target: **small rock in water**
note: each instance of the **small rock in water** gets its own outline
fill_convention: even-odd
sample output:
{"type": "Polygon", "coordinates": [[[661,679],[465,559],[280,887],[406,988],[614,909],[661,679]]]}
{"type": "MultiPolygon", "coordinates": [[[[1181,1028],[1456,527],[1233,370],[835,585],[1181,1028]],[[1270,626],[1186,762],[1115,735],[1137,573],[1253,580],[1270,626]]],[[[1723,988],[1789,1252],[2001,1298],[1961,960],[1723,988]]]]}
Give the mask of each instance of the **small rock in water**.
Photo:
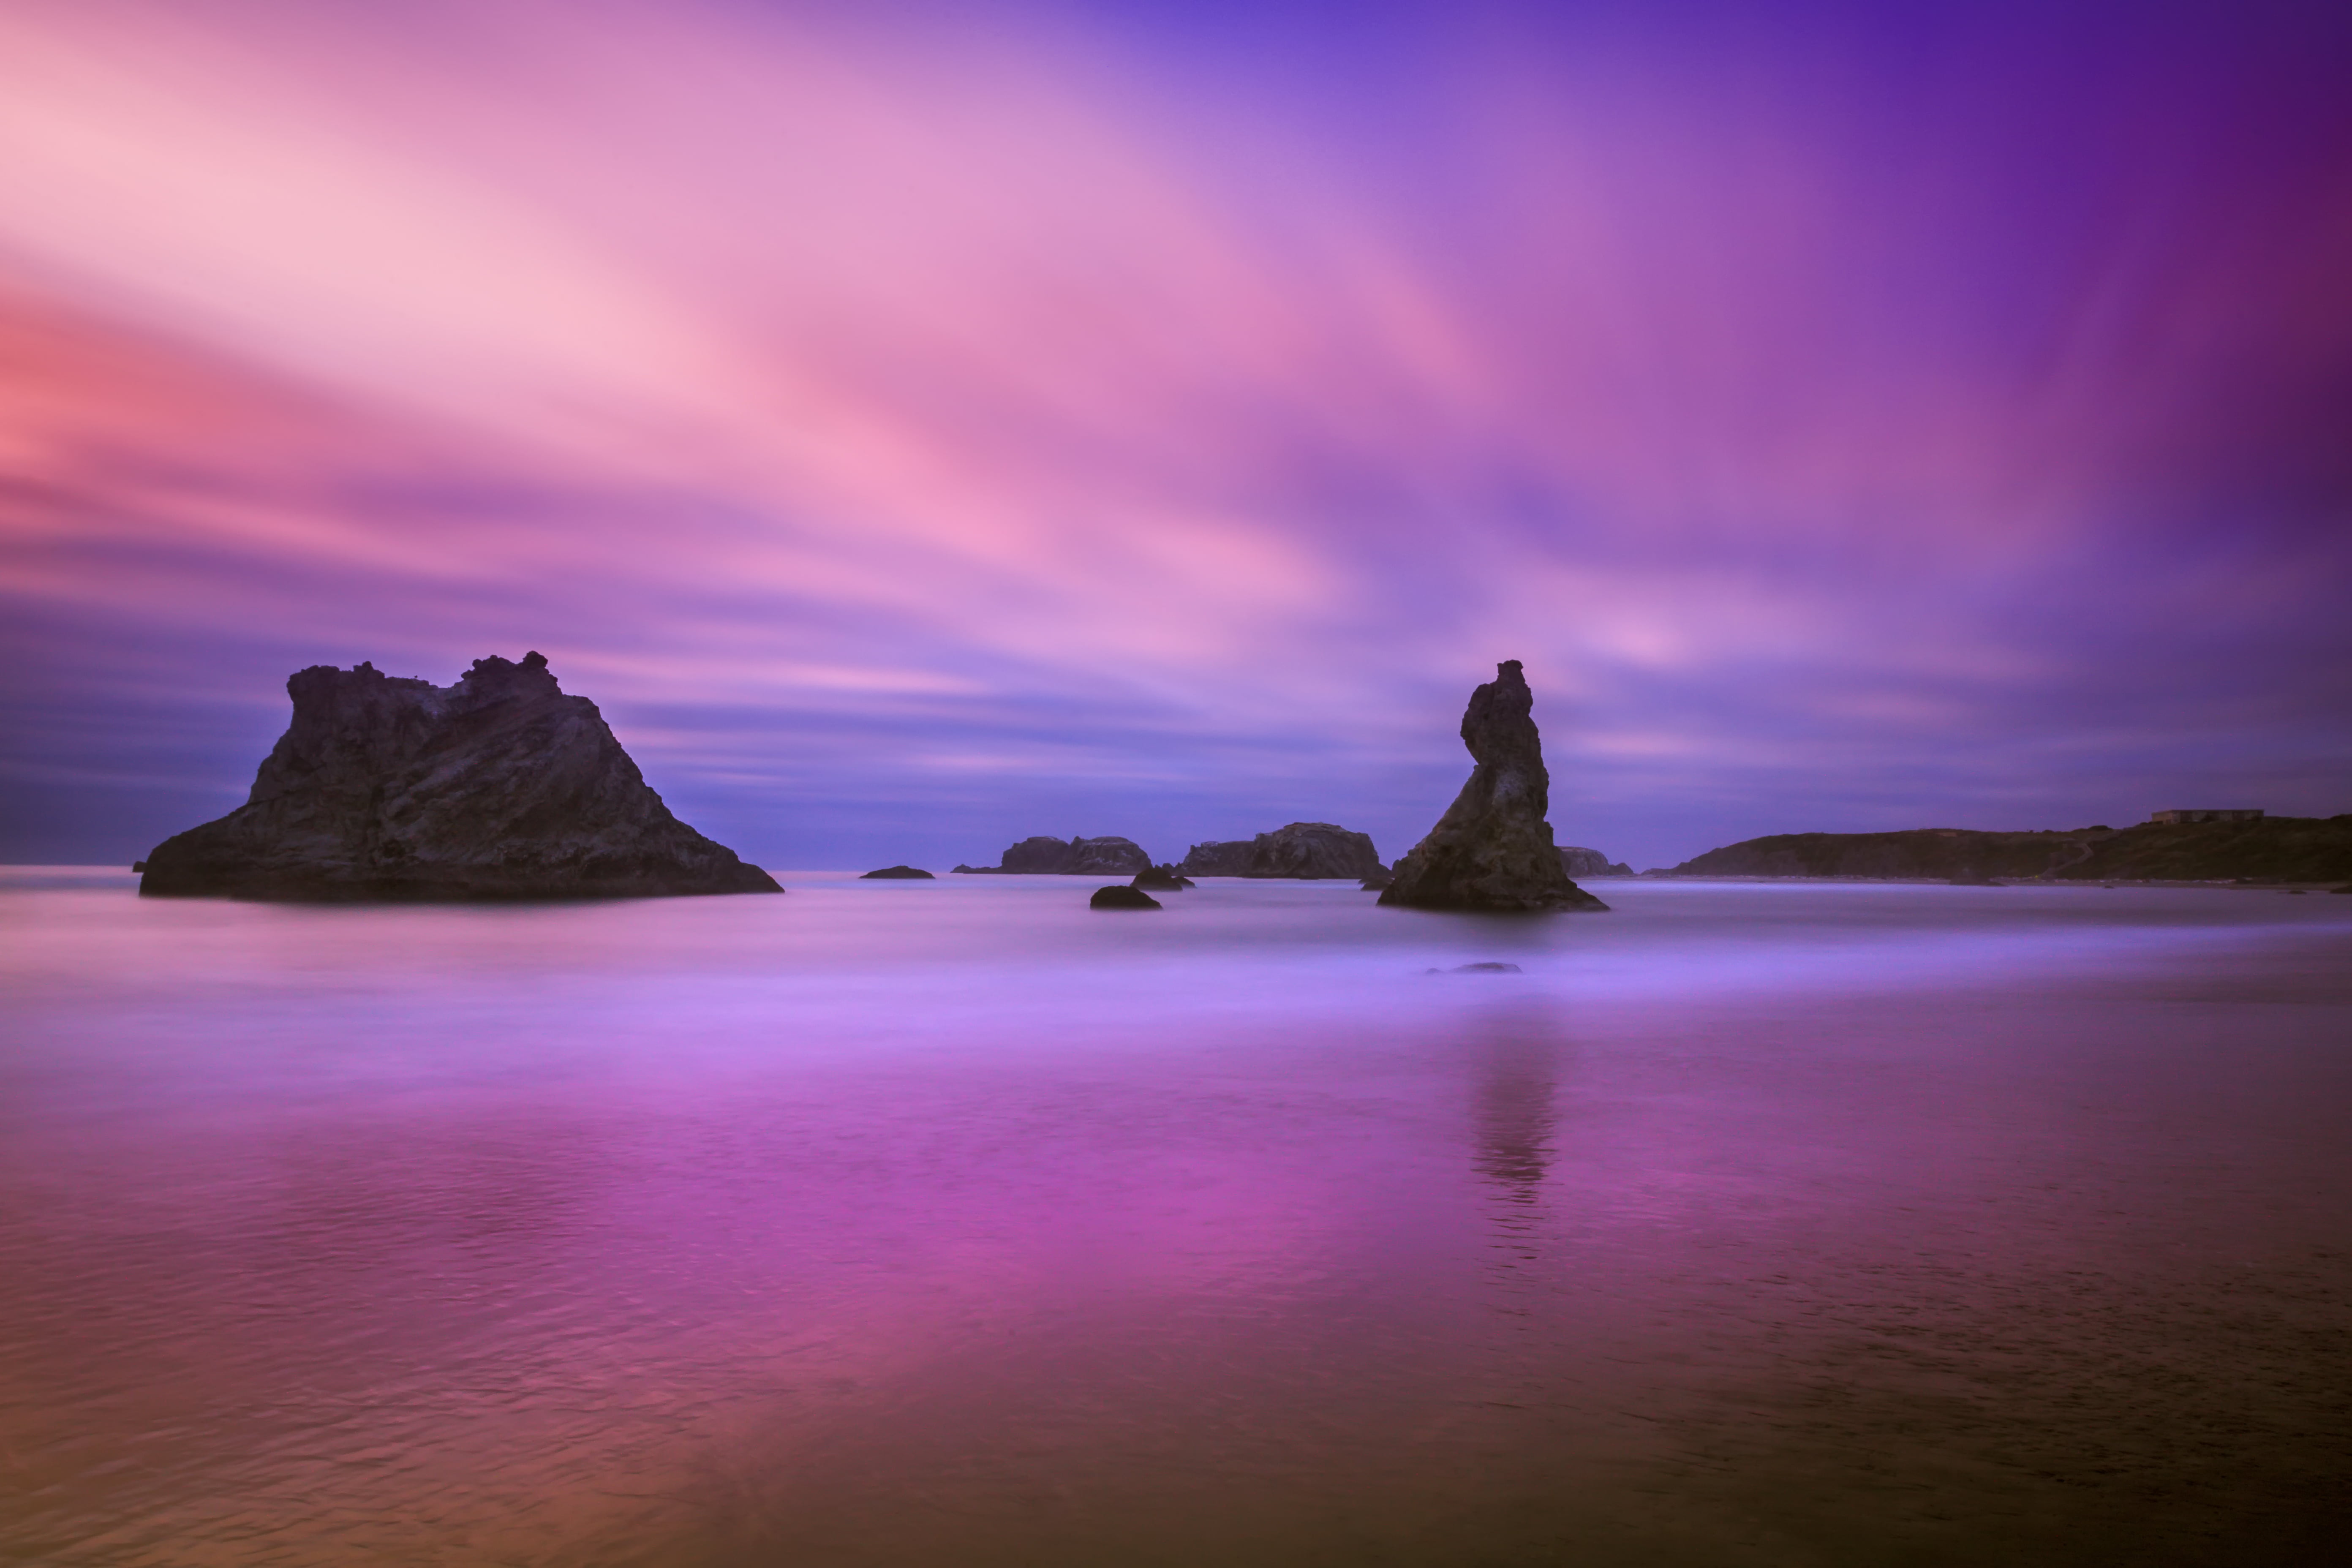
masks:
{"type": "Polygon", "coordinates": [[[133,861],[130,869],[135,874],[142,874],[146,870],[147,863],[144,859],[133,861]]]}
{"type": "Polygon", "coordinates": [[[1194,888],[1196,884],[1192,879],[1181,873],[1173,865],[1161,863],[1138,873],[1129,885],[1135,888],[1173,891],[1194,888]]]}
{"type": "Polygon", "coordinates": [[[1100,887],[1089,900],[1090,910],[1160,910],[1164,906],[1139,889],[1127,884],[1100,887]]]}
{"type": "Polygon", "coordinates": [[[926,870],[904,865],[900,865],[864,873],[859,879],[935,879],[934,874],[926,870]]]}
{"type": "Polygon", "coordinates": [[[1522,973],[1521,967],[1516,963],[1490,961],[1483,961],[1460,965],[1449,972],[1434,968],[1427,969],[1424,973],[1433,974],[1444,973],[1522,973]]]}

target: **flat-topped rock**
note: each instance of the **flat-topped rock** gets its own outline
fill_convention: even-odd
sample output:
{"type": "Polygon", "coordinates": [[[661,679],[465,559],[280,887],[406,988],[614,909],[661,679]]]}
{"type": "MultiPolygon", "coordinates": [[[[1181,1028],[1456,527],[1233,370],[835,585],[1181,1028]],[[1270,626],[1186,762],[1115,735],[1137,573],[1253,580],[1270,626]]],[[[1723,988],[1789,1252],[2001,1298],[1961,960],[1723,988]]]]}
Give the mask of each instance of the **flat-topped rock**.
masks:
{"type": "Polygon", "coordinates": [[[247,805],[165,841],[148,855],[140,891],[150,896],[226,896],[260,900],[349,901],[610,898],[782,891],[772,877],[677,819],[643,777],[589,699],[565,694],[536,651],[518,664],[497,657],[478,660],[451,687],[385,676],[366,662],[351,670],[312,666],[289,679],[293,720],[258,772],[247,805]]]}
{"type": "Polygon", "coordinates": [[[1392,882],[1380,895],[1381,905],[1490,911],[1602,910],[1608,906],[1580,888],[1567,873],[1548,820],[1549,778],[1532,711],[1532,696],[1518,660],[1500,663],[1496,679],[1474,689],[1460,733],[1475,763],[1457,798],[1426,837],[1395,865],[1392,882]]]}
{"type": "Polygon", "coordinates": [[[905,865],[898,865],[864,873],[859,879],[934,879],[934,873],[905,865]]]}
{"type": "Polygon", "coordinates": [[[1117,910],[1160,910],[1165,907],[1138,887],[1119,884],[1098,888],[1089,900],[1089,909],[1117,910]]]}
{"type": "Polygon", "coordinates": [[[1370,837],[1329,823],[1296,822],[1245,841],[1213,841],[1193,845],[1178,868],[1186,875],[1304,879],[1360,879],[1379,871],[1382,867],[1370,837]]]}
{"type": "Polygon", "coordinates": [[[1033,837],[1007,848],[995,868],[959,865],[952,869],[960,874],[1133,875],[1151,868],[1150,857],[1130,839],[1113,836],[1062,841],[1049,837],[1033,837]]]}

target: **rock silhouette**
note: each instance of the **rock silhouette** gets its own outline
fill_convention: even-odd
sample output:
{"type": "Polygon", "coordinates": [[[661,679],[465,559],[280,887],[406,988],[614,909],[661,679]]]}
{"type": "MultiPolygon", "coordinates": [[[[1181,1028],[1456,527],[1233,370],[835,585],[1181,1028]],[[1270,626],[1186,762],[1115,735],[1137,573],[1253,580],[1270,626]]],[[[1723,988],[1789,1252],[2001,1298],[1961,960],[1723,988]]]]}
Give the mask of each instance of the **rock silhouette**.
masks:
{"type": "Polygon", "coordinates": [[[1130,885],[1135,888],[1157,890],[1181,890],[1193,888],[1196,884],[1191,878],[1183,875],[1172,865],[1160,864],[1137,874],[1131,880],[1130,885]]]}
{"type": "Polygon", "coordinates": [[[1391,885],[1381,892],[1381,905],[1491,911],[1602,910],[1608,908],[1568,876],[1547,818],[1549,779],[1520,661],[1500,663],[1496,679],[1474,689],[1460,731],[1476,765],[1457,797],[1428,836],[1397,863],[1391,885]]]}
{"type": "Polygon", "coordinates": [[[1564,869],[1571,879],[1585,877],[1631,877],[1634,874],[1629,864],[1611,862],[1601,850],[1582,847],[1561,847],[1559,851],[1564,869]]]}
{"type": "Polygon", "coordinates": [[[899,865],[863,873],[860,879],[934,879],[933,874],[926,870],[905,865],[899,865]]]}
{"type": "Polygon", "coordinates": [[[1116,910],[1160,910],[1164,906],[1139,888],[1123,884],[1098,888],[1089,900],[1089,909],[1116,910]]]}
{"type": "Polygon", "coordinates": [[[262,900],[351,901],[601,898],[782,891],[772,877],[677,820],[648,785],[590,700],[566,695],[536,651],[517,664],[497,657],[478,660],[451,687],[385,676],[366,662],[351,670],[318,665],[289,678],[293,720],[259,770],[246,806],[167,840],[148,855],[140,891],[150,896],[219,895],[262,900]]]}
{"type": "Polygon", "coordinates": [[[1191,876],[1225,876],[1266,879],[1361,879],[1381,869],[1371,837],[1329,823],[1297,822],[1246,841],[1214,841],[1193,845],[1178,869],[1191,876]]]}
{"type": "Polygon", "coordinates": [[[1150,855],[1131,840],[1120,837],[1075,837],[1067,842],[1046,837],[1033,837],[1005,849],[998,867],[956,866],[952,871],[961,874],[1052,874],[1133,875],[1151,868],[1150,855]]]}

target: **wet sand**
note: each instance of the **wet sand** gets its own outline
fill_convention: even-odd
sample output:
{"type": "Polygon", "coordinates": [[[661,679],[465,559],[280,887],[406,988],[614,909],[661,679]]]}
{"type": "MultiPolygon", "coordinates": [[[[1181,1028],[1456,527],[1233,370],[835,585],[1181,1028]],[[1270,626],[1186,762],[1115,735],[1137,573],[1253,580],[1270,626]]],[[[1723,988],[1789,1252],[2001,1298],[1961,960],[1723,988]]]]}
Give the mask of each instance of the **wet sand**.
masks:
{"type": "Polygon", "coordinates": [[[0,1560],[63,1563],[2315,1563],[2352,1556],[2352,921],[2341,903],[2148,889],[1626,888],[1616,917],[1496,926],[1376,914],[1332,889],[1229,885],[1153,929],[1061,911],[1051,887],[995,888],[914,906],[816,883],[751,927],[722,905],[443,918],[112,907],[94,889],[1,904],[15,1009],[0,1072],[0,1560]],[[1472,959],[1518,963],[1522,974],[1425,975],[1472,959]]]}

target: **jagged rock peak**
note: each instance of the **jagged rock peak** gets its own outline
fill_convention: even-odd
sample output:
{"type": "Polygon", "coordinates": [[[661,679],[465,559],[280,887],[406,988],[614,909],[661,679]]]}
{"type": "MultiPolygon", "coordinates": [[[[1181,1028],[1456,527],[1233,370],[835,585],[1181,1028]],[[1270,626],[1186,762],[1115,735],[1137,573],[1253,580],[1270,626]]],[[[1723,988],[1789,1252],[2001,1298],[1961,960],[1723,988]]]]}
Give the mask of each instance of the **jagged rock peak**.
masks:
{"type": "Polygon", "coordinates": [[[303,900],[558,899],[782,891],[769,875],[677,820],[645,780],[590,700],[563,694],[543,655],[532,651],[519,663],[495,657],[478,660],[450,687],[383,674],[367,661],[350,670],[314,665],[289,678],[292,721],[260,767],[246,806],[167,840],[148,857],[142,894],[303,900]]]}
{"type": "Polygon", "coordinates": [[[1381,905],[1497,911],[1597,910],[1608,908],[1569,878],[1548,821],[1549,779],[1532,712],[1533,697],[1518,660],[1501,662],[1495,680],[1475,688],[1459,731],[1476,765],[1457,797],[1428,836],[1396,864],[1391,883],[1380,895],[1381,905]]]}

